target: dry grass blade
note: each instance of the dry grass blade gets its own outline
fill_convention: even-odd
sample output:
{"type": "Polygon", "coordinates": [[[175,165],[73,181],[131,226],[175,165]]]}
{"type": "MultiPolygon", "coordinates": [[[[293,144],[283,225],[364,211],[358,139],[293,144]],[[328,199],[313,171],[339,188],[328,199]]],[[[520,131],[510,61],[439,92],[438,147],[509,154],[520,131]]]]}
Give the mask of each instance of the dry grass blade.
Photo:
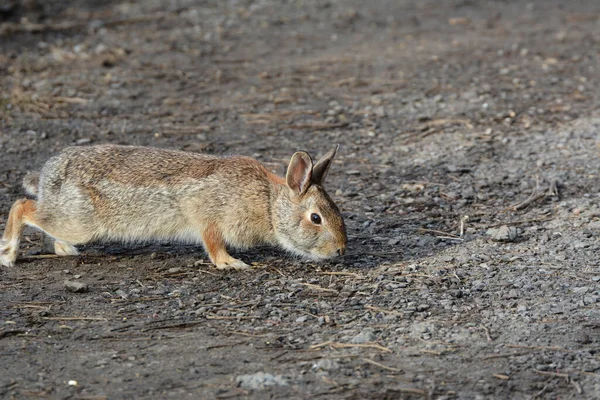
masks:
{"type": "Polygon", "coordinates": [[[554,346],[539,346],[519,345],[508,344],[504,347],[511,348],[527,349],[538,350],[545,350],[556,351],[569,352],[573,352],[572,350],[566,349],[562,347],[554,346]]]}
{"type": "Polygon", "coordinates": [[[206,347],[206,350],[217,349],[215,348],[234,347],[240,345],[246,344],[250,341],[248,340],[242,340],[244,341],[240,341],[231,343],[227,343],[209,346],[206,347]]]}
{"type": "Polygon", "coordinates": [[[428,391],[422,389],[412,388],[397,388],[392,390],[393,391],[398,391],[396,392],[415,394],[420,395],[424,397],[428,397],[428,391]]]}
{"type": "Polygon", "coordinates": [[[255,319],[258,317],[252,316],[228,316],[210,315],[206,315],[206,319],[213,320],[242,320],[255,319]]]}
{"type": "Polygon", "coordinates": [[[509,353],[495,354],[489,355],[482,358],[483,360],[487,360],[499,358],[509,357],[516,356],[520,356],[530,354],[529,352],[512,352],[514,353],[509,353]]]}
{"type": "Polygon", "coordinates": [[[58,321],[74,321],[81,320],[100,321],[108,321],[108,319],[103,317],[71,317],[63,316],[61,317],[42,317],[43,320],[58,321]]]}
{"type": "Polygon", "coordinates": [[[74,97],[55,97],[53,98],[57,103],[78,104],[87,104],[88,100],[84,98],[74,97]]]}
{"type": "Polygon", "coordinates": [[[562,378],[566,380],[566,382],[570,382],[570,378],[568,374],[545,371],[542,371],[535,369],[532,371],[537,374],[545,376],[558,377],[562,378]]]}
{"type": "Polygon", "coordinates": [[[346,272],[337,272],[333,271],[335,272],[321,272],[321,274],[326,275],[346,276],[350,276],[355,278],[358,279],[365,279],[365,277],[361,275],[356,273],[346,272]]]}
{"type": "Polygon", "coordinates": [[[371,348],[386,352],[391,352],[393,351],[377,343],[372,342],[357,344],[344,343],[329,341],[320,344],[312,345],[309,348],[312,350],[317,349],[328,346],[336,349],[347,348],[371,348]]]}
{"type": "Polygon", "coordinates": [[[346,122],[334,123],[316,122],[312,123],[294,124],[289,126],[290,129],[311,130],[315,131],[332,129],[344,127],[349,124],[346,122]]]}
{"type": "Polygon", "coordinates": [[[440,119],[433,120],[423,123],[420,127],[421,129],[425,129],[447,125],[454,125],[458,124],[463,125],[470,129],[473,129],[473,126],[470,120],[464,119],[451,119],[444,118],[440,119]]]}
{"type": "Polygon", "coordinates": [[[434,355],[439,356],[443,355],[443,351],[431,350],[425,349],[421,349],[419,350],[421,353],[434,355]]]}
{"type": "Polygon", "coordinates": [[[387,366],[367,358],[362,358],[363,361],[383,369],[389,371],[398,373],[402,373],[404,371],[403,370],[387,366]]]}
{"type": "Polygon", "coordinates": [[[311,289],[320,291],[338,294],[340,293],[337,290],[326,288],[313,284],[308,283],[304,283],[300,282],[299,284],[307,287],[311,289]]]}

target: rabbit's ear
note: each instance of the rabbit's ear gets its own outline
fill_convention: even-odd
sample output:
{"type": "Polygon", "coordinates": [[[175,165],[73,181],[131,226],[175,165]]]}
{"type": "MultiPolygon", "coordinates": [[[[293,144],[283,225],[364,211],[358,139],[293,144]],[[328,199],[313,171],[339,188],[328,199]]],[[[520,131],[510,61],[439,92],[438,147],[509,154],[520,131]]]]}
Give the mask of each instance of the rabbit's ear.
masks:
{"type": "Polygon", "coordinates": [[[313,174],[312,178],[314,183],[321,185],[323,182],[327,174],[332,161],[340,145],[335,145],[332,149],[321,158],[315,165],[313,169],[313,174]]]}
{"type": "Polygon", "coordinates": [[[296,195],[300,195],[304,194],[310,185],[313,168],[312,159],[308,153],[301,151],[293,154],[289,164],[286,176],[286,181],[288,186],[296,195]]]}

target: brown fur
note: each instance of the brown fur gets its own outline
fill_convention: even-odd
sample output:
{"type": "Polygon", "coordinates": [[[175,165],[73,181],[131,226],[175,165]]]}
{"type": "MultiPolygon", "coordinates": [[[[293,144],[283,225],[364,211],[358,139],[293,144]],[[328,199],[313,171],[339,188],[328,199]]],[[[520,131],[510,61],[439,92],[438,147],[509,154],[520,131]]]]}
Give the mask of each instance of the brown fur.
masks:
{"type": "Polygon", "coordinates": [[[55,251],[59,254],[78,254],[73,245],[100,240],[144,241],[153,240],[179,240],[203,243],[213,263],[220,268],[243,268],[247,265],[227,254],[226,245],[243,248],[261,243],[278,244],[293,252],[319,259],[342,254],[346,246],[346,234],[341,214],[321,186],[336,149],[331,150],[314,168],[309,155],[304,152],[295,153],[288,169],[287,179],[275,175],[256,160],[242,156],[220,157],[179,151],[129,146],[100,145],[68,148],[46,162],[40,173],[29,173],[23,182],[27,191],[37,196],[39,200],[18,200],[11,210],[3,240],[0,244],[0,264],[13,265],[23,224],[35,226],[56,238],[55,251]],[[309,211],[321,213],[323,220],[322,226],[311,224],[309,211]]]}

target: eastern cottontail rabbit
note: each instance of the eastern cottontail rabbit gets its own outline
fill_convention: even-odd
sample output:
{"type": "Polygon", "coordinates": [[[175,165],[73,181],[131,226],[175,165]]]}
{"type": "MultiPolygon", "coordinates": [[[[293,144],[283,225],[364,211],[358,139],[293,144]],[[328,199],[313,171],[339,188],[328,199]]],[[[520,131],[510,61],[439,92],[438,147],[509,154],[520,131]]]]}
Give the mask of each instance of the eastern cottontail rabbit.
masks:
{"type": "Polygon", "coordinates": [[[197,243],[202,242],[211,260],[219,269],[248,267],[245,263],[229,255],[225,246],[247,248],[260,243],[279,245],[293,253],[317,260],[342,255],[346,248],[347,239],[344,222],[337,207],[325,191],[322,184],[337,150],[337,145],[314,165],[308,153],[300,151],[292,155],[285,179],[275,175],[254,159],[241,156],[222,157],[154,148],[111,145],[99,145],[86,147],[70,147],[48,160],[39,173],[29,173],[22,182],[28,193],[37,197],[37,201],[26,199],[17,200],[11,208],[3,238],[0,242],[0,265],[14,266],[21,235],[25,225],[39,228],[55,239],[55,253],[59,255],[74,255],[78,253],[74,245],[97,241],[117,240],[126,242],[164,240],[173,240],[197,243]]]}

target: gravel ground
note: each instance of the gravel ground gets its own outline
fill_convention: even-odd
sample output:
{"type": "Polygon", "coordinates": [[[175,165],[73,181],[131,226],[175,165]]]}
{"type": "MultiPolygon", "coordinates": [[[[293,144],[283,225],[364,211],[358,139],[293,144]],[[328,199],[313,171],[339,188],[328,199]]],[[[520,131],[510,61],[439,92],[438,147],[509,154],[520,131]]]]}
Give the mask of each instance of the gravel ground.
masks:
{"type": "Polygon", "coordinates": [[[59,258],[45,253],[42,235],[28,229],[16,268],[0,268],[0,397],[75,399],[165,398],[490,399],[600,399],[600,91],[600,6],[597,1],[373,1],[170,1],[30,1],[0,1],[0,226],[3,230],[11,203],[24,195],[21,178],[65,146],[110,143],[147,145],[218,154],[242,154],[255,157],[281,173],[293,152],[304,148],[319,157],[335,143],[341,145],[326,186],[345,217],[349,235],[348,255],[320,265],[295,259],[276,249],[264,247],[234,254],[255,267],[247,272],[216,271],[200,247],[165,244],[85,246],[80,257],[59,258]]]}

